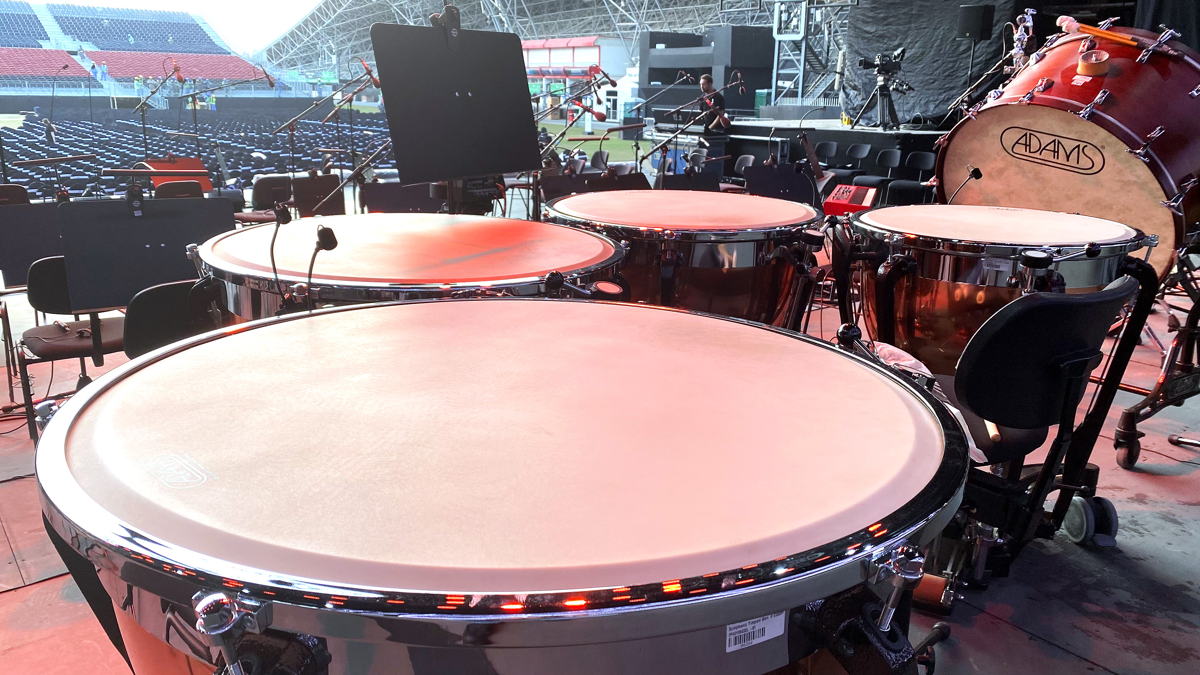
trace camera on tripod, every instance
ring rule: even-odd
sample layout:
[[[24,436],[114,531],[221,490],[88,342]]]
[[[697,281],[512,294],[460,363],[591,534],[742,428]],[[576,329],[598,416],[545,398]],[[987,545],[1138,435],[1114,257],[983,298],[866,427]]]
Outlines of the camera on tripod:
[[[874,69],[878,75],[882,75],[886,74],[893,75],[900,72],[902,62],[905,56],[905,47],[900,47],[890,54],[877,54],[874,59],[860,58],[858,61],[858,66],[863,69]]]

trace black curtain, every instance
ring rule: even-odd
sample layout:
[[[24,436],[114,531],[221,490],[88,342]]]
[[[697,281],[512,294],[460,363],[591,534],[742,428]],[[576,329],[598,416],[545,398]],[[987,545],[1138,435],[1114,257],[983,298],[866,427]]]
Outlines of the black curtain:
[[[893,94],[899,120],[903,123],[919,117],[937,122],[946,115],[948,106],[960,96],[969,84],[968,71],[971,60],[972,41],[956,39],[959,4],[993,4],[995,8],[991,40],[974,43],[974,81],[999,60],[1011,42],[1011,31],[1003,25],[1013,20],[1018,10],[1016,0],[998,0],[988,3],[965,0],[961,3],[944,0],[863,0],[849,12],[845,60],[840,94],[844,113],[853,118],[876,85],[876,77],[872,69],[859,68],[859,58],[874,59],[876,54],[889,54],[901,46],[907,50],[899,77],[911,84],[915,90],[905,95]],[[863,123],[876,123],[873,105],[863,118]]]
[[[1200,3],[1195,0],[1137,0],[1135,26],[1156,32],[1161,32],[1158,25],[1162,24],[1181,32],[1182,36],[1179,40],[1193,48],[1200,50]]]

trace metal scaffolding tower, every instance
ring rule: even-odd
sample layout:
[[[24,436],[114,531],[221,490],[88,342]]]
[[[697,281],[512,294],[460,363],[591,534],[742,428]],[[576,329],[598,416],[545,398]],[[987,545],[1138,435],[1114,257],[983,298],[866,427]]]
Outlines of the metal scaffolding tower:
[[[772,25],[775,43],[774,91],[773,103],[777,105],[837,105],[839,79],[845,59],[844,48],[850,8],[858,4],[858,0],[775,0]]]

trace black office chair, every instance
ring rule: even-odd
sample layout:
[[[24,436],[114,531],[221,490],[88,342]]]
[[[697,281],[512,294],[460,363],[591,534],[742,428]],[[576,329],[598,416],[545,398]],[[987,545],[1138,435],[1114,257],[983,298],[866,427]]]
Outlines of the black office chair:
[[[814,151],[818,161],[823,167],[830,167],[838,151],[838,143],[835,141],[823,141],[816,144]]]
[[[221,282],[208,278],[199,281],[187,280],[160,284],[140,291],[131,300],[126,310],[124,329],[124,351],[129,358],[134,358],[163,346],[222,326],[224,322],[217,307],[221,300]]]
[[[886,192],[887,187],[895,178],[894,174],[900,163],[902,154],[899,149],[892,148],[880,151],[876,157],[876,162],[879,167],[886,170],[886,175],[875,175],[865,174],[854,177],[852,181],[853,185],[858,186],[876,188],[880,194]]]
[[[28,192],[26,188],[20,185],[12,184],[0,184],[0,206],[12,204],[30,204]]]
[[[720,184],[720,190],[723,192],[740,193],[746,193],[745,176],[745,170],[754,164],[755,156],[748,154],[742,154],[735,161],[733,169],[734,176],[727,177]]]
[[[828,169],[828,172],[833,174],[837,184],[843,184],[851,182],[856,177],[866,173],[861,167],[861,161],[867,157],[870,153],[872,148],[871,144],[860,143],[850,144],[846,151],[846,159],[850,160],[850,166],[844,167],[835,167]]]
[[[23,333],[16,351],[18,371],[30,436],[36,443],[38,437],[34,411],[35,402],[28,372],[29,365],[79,358],[80,372],[75,391],[90,382],[86,369],[86,359],[90,357],[96,366],[103,366],[103,355],[121,351],[123,347],[124,317],[100,319],[97,313],[88,314],[88,320],[80,320],[72,311],[68,294],[66,264],[63,255],[37,260],[30,266],[27,281],[27,298],[31,307],[42,314],[74,316],[75,320],[53,322],[31,328]]]
[[[905,168],[916,173],[916,180],[903,179],[891,181],[887,187],[886,203],[893,206],[929,203],[933,196],[932,188],[922,184],[926,177],[927,172],[932,172],[936,162],[936,156],[933,152],[919,151],[913,151],[906,157],[904,164]]]
[[[1110,501],[1095,495],[1099,469],[1087,463],[1096,440],[1081,445],[1075,438],[1077,415],[1092,373],[1104,359],[1102,348],[1112,322],[1140,286],[1134,278],[1126,275],[1099,292],[1086,294],[1036,293],[1021,296],[990,317],[970,339],[957,365],[954,378],[938,378],[943,392],[962,413],[973,439],[986,458],[969,472],[961,513],[965,515],[948,528],[934,555],[940,564],[957,559],[957,577],[985,586],[984,569],[1005,577],[1012,560],[1034,537],[1051,538],[1061,527],[1074,542],[1111,545],[1119,523]],[[1071,509],[1061,520],[1046,512],[1046,503],[1054,489],[1071,498]],[[1042,463],[1025,465],[1025,458],[1040,446],[1053,425],[1058,426]],[[1063,466],[1085,467],[1081,478],[1069,485],[1063,474]],[[986,419],[996,425],[990,431]],[[997,429],[1000,439],[991,438]]]

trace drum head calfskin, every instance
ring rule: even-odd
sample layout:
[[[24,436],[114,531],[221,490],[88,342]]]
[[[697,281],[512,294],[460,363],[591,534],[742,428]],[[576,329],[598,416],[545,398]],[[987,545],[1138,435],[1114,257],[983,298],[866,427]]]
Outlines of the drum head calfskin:
[[[282,277],[305,279],[319,224],[333,229],[339,243],[335,249],[321,252],[314,263],[314,285],[361,284],[501,283],[518,279],[538,278],[557,270],[565,274],[605,262],[615,255],[615,247],[601,236],[553,224],[521,220],[460,215],[407,213],[340,216],[301,219],[280,227],[275,247],[276,264]],[[263,225],[223,234],[202,245],[199,255],[210,265],[221,270],[263,278],[271,278],[270,243],[275,225]]]
[[[1149,260],[1161,273],[1171,261],[1176,240],[1175,214],[1160,202],[1168,198],[1149,165],[1127,151],[1127,145],[1101,127],[1071,113],[1050,107],[1014,104],[983,109],[974,120],[966,120],[950,135],[943,164],[942,186],[948,197],[968,175],[967,165],[978,167],[983,173],[982,179],[969,181],[954,200],[954,204],[994,205],[1058,211],[1063,210],[1119,222],[1160,238],[1160,245],[1154,249]]]
[[[598,192],[575,195],[557,200],[552,205],[553,211],[570,218],[620,226],[679,231],[735,231],[797,226],[810,222],[819,215],[809,205],[778,199],[751,195],[701,191],[652,190],[630,190],[615,192]]]
[[[1090,243],[1106,244],[1130,241],[1138,235],[1134,230],[1120,223],[1088,216],[1030,209],[956,204],[952,205],[918,205],[883,208],[862,213],[859,219],[864,224],[898,234],[925,238],[982,243],[1012,244],[1020,246],[1078,246]]]
[[[538,300],[474,300],[357,307],[235,329],[227,337],[199,341],[165,358],[152,354],[97,381],[90,396],[73,399],[50,425],[39,451],[38,470],[47,498],[62,515],[85,528],[119,520],[123,532],[140,532],[177,558],[364,587],[473,592],[511,592],[606,587],[707,574],[822,546],[879,521],[926,490],[943,461],[946,433],[928,404],[875,369],[826,346],[744,323],[637,305]]]

